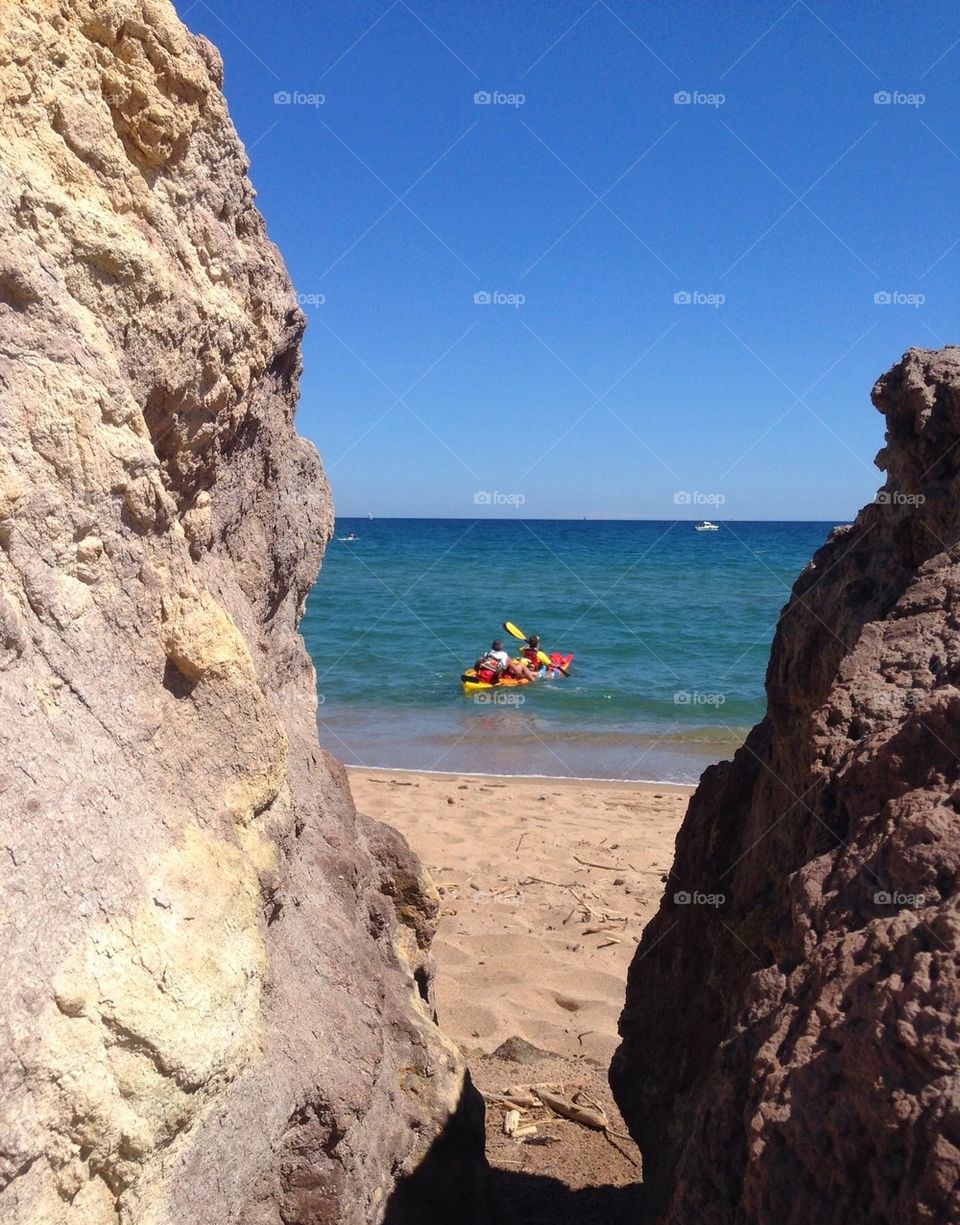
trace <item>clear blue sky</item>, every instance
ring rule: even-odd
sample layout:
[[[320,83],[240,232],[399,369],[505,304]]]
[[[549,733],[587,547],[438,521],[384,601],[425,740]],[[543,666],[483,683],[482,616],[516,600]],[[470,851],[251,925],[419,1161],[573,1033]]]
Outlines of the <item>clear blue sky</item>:
[[[848,519],[881,483],[871,461],[882,443],[882,420],[869,404],[871,382],[909,347],[957,342],[957,286],[960,267],[960,31],[955,4],[804,3],[589,0],[275,0],[271,3],[179,0],[180,16],[219,45],[226,64],[226,90],[271,235],[283,253],[309,316],[299,426],[322,450],[341,515]],[[480,292],[525,296],[522,305],[474,303]],[[678,491],[723,495],[723,504],[674,502]],[[674,302],[681,292],[725,296],[723,304]],[[923,304],[873,301],[882,293],[924,296]],[[476,104],[480,91],[525,98]],[[519,497],[476,505],[478,491]],[[279,91],[325,99],[274,102]],[[683,105],[673,99],[681,90],[705,96]]]

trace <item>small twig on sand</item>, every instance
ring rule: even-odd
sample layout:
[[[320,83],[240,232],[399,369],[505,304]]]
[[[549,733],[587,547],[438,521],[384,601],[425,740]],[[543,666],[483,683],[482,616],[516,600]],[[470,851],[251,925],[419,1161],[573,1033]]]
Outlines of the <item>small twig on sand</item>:
[[[637,1169],[641,1168],[640,1164],[616,1142],[616,1139],[621,1139],[632,1142],[632,1138],[613,1131],[609,1128],[605,1128],[603,1133],[606,1140],[613,1147],[632,1165]]]
[[[623,871],[623,865],[608,865],[585,860],[574,854],[574,860],[584,866],[614,871]]]
[[[519,852],[520,847],[522,842],[526,835],[525,830],[520,836],[516,845],[515,853]]]
[[[564,886],[574,897],[581,907],[587,914],[591,918],[596,917],[596,913],[590,907],[570,885]]]
[[[589,1031],[584,1031],[577,1035],[578,1044],[582,1046],[583,1045],[582,1041],[583,1037],[588,1036],[596,1031],[591,1030]]]

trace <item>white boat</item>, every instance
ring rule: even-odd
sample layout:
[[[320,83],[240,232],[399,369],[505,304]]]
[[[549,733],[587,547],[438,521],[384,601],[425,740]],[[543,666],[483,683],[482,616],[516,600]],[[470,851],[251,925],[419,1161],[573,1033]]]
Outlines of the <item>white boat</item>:
[[[694,530],[698,532],[719,531],[719,525],[706,520],[694,525]]]

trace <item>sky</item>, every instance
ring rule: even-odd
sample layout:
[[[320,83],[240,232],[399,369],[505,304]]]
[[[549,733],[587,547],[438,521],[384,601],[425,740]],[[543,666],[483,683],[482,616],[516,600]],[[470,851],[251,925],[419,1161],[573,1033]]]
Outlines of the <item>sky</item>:
[[[872,462],[883,441],[883,421],[868,399],[873,382],[909,347],[955,343],[960,262],[960,37],[954,6],[935,0],[914,7],[883,2],[702,3],[697,0],[551,0],[537,4],[491,0],[178,0],[180,17],[220,46],[231,113],[248,151],[259,204],[308,317],[298,426],[321,449],[340,516],[788,519],[847,521],[884,481]]]

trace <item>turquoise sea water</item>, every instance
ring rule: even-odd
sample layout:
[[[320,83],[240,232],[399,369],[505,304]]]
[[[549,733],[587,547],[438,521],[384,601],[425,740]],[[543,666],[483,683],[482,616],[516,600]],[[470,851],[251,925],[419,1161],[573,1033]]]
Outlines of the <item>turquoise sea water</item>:
[[[710,762],[729,756],[764,710],[763,680],[775,623],[795,578],[834,525],[827,523],[723,523],[717,533],[696,533],[690,522],[340,519],[301,627],[318,671],[320,735],[327,748],[348,763],[389,768],[693,782]],[[572,677],[484,695],[480,701],[463,696],[458,678],[496,635],[510,641],[500,627],[506,618],[542,638],[544,648],[576,653]]]

